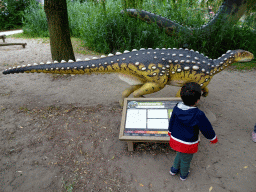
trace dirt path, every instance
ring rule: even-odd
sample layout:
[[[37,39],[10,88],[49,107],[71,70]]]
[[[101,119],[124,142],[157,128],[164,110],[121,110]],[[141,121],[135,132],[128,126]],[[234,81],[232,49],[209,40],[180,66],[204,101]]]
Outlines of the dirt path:
[[[128,152],[126,143],[118,140],[119,129],[122,109],[118,106],[118,100],[121,93],[127,86],[114,75],[53,76],[48,74],[30,74],[0,75],[0,105],[1,157],[0,191],[16,191],[20,192],[37,191],[73,191],[95,191],[131,191],[146,192],[150,191],[171,192],[193,191],[202,192],[208,191],[215,192],[238,192],[242,191],[255,192],[256,168],[256,144],[251,141],[251,133],[256,122],[256,72],[230,72],[226,70],[215,76],[209,86],[210,93],[208,97],[201,100],[201,106],[208,109],[217,117],[213,125],[220,142],[216,145],[210,145],[206,139],[201,137],[201,141],[198,152],[192,161],[190,177],[184,182],[180,181],[178,176],[171,176],[168,172],[176,153],[166,145],[142,143],[135,146],[134,152]],[[51,59],[49,43],[42,43],[38,40],[27,40],[6,38],[7,42],[24,42],[28,44],[24,50],[21,46],[0,47],[0,71],[10,66],[39,62],[45,62]],[[168,86],[164,90],[146,97],[174,97],[178,88],[176,87]]]

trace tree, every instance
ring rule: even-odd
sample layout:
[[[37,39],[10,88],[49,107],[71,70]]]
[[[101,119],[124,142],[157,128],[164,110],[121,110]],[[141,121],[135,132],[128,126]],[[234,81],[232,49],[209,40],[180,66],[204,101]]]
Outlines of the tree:
[[[5,30],[21,28],[22,26],[22,21],[24,14],[24,10],[28,7],[31,2],[28,0],[0,0],[0,30]]]
[[[52,56],[52,60],[56,60],[60,62],[62,60],[66,60],[66,61],[70,60],[68,59],[75,60],[75,58],[71,42],[70,35],[68,19],[67,5],[66,0],[45,0],[44,5],[44,7],[47,19],[50,39],[51,52]]]

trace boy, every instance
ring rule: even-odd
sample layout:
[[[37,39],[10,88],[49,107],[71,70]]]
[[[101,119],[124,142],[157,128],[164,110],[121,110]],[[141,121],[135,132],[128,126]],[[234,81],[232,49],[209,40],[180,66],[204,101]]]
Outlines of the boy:
[[[170,147],[177,151],[173,166],[171,167],[170,174],[173,175],[177,174],[180,170],[180,179],[185,181],[189,173],[190,163],[192,159],[194,152],[195,154],[198,150],[199,139],[198,141],[199,129],[203,135],[213,143],[217,143],[218,140],[212,127],[211,124],[205,115],[204,112],[195,107],[198,103],[200,99],[201,95],[201,88],[199,84],[192,82],[186,84],[181,88],[181,92],[180,94],[183,102],[178,103],[174,108],[169,122],[168,133],[170,137]]]

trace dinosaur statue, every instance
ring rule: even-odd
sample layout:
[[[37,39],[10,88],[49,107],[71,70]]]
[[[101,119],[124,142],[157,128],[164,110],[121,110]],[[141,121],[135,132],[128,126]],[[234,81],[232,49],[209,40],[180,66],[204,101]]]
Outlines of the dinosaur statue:
[[[102,55],[101,58],[94,58],[90,59],[86,58],[85,61],[77,60],[75,63],[73,60],[57,62],[52,63],[50,62],[30,65],[32,64],[19,66],[7,69],[2,74],[25,73],[32,73],[37,72],[61,74],[110,73],[118,73],[120,78],[130,84],[130,87],[123,91],[120,105],[123,105],[123,99],[127,97],[132,93],[134,97],[141,97],[144,95],[156,92],[164,88],[167,84],[181,87],[187,82],[196,82],[202,86],[203,96],[207,96],[209,91],[207,86],[214,75],[225,69],[228,66],[236,62],[244,62],[251,61],[254,57],[252,53],[242,50],[230,50],[217,59],[213,60],[194,50],[170,48],[166,49],[150,49],[152,48],[145,49],[143,48],[139,50],[125,51],[123,54],[117,51],[116,55],[110,54],[107,56]],[[180,89],[175,96],[180,97]]]
[[[200,33],[212,34],[216,34],[215,33],[216,30],[220,30],[220,26],[224,26],[227,24],[233,24],[237,22],[245,13],[247,11],[251,8],[255,7],[256,3],[256,0],[225,0],[215,15],[207,24],[203,25],[199,28],[190,28],[177,23],[161,16],[142,10],[131,9],[127,9],[121,13],[126,14],[131,17],[138,18],[144,21],[149,23],[153,23],[156,22],[156,23],[160,28],[164,28],[166,33],[169,35],[173,35],[174,31],[176,33],[184,33],[191,36],[193,31],[200,30]]]

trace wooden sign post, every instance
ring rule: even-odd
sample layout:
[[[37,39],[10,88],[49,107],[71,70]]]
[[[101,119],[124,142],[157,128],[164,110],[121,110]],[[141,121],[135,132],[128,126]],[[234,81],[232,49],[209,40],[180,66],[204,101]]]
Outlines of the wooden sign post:
[[[123,141],[127,141],[128,145],[128,151],[133,151],[133,143],[136,142],[158,142],[156,143],[163,142],[168,143],[169,141],[168,130],[169,120],[171,116],[172,111],[178,102],[181,102],[181,98],[176,97],[172,98],[127,98],[124,100],[124,104],[121,123],[120,129],[119,140]]]

